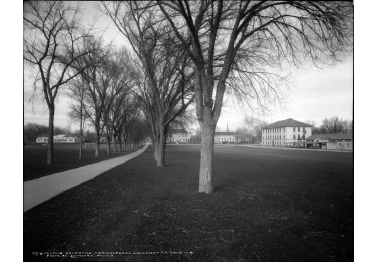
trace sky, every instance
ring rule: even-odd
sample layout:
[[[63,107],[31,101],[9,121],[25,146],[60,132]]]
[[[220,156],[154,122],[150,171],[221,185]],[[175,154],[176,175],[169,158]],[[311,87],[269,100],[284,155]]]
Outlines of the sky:
[[[221,116],[218,123],[218,130],[225,131],[228,125],[230,131],[234,131],[239,127],[245,126],[244,119],[246,115],[258,118],[270,123],[289,118],[304,122],[308,120],[314,121],[318,127],[325,118],[330,118],[334,116],[345,119],[353,119],[353,57],[351,53],[343,62],[331,67],[328,66],[322,69],[312,67],[296,71],[289,87],[288,98],[288,102],[281,106],[277,105],[269,107],[269,112],[263,115],[254,114],[250,109],[244,108],[239,108],[236,103],[228,103],[223,107]],[[45,125],[48,125],[48,110],[43,97],[41,96],[31,104],[30,98],[32,93],[33,76],[26,67],[24,73],[24,124],[32,122]],[[91,21],[94,16],[97,18],[96,27],[103,29],[107,29],[105,38],[109,41],[113,40],[117,46],[126,45],[126,41],[116,27],[108,17],[96,10],[94,2],[84,2],[84,13],[87,21]],[[55,126],[65,127],[70,126],[72,130],[78,129],[78,124],[71,123],[67,115],[70,102],[63,88],[59,93],[56,103],[55,118]]]

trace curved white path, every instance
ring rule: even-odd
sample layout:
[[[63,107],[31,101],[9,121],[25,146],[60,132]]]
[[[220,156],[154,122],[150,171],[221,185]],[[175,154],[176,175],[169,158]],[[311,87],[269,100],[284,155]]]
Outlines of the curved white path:
[[[24,182],[24,212],[37,205],[69,189],[95,177],[102,173],[107,171],[139,155],[149,146],[148,142],[142,149],[127,155],[111,159],[94,164],[53,174]]]

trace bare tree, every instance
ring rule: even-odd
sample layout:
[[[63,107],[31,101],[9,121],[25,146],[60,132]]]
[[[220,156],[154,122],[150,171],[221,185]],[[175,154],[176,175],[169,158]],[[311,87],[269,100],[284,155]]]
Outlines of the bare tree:
[[[43,134],[49,133],[48,132],[48,127],[46,126],[35,123],[29,123],[24,126],[24,138],[28,141],[33,141],[35,142],[37,137]]]
[[[115,98],[112,105],[109,109],[107,116],[104,117],[104,121],[111,131],[114,138],[114,152],[116,151],[117,143],[119,143],[119,152],[121,152],[122,144],[122,134],[127,131],[132,124],[139,115],[139,108],[136,100],[131,91],[132,86],[128,85],[120,91],[120,93]],[[126,142],[126,138],[124,141]]]
[[[153,139],[157,166],[165,166],[165,148],[169,124],[178,116],[184,113],[189,104],[194,100],[192,80],[193,80],[193,71],[190,65],[190,60],[187,54],[178,46],[174,44],[174,33],[165,27],[166,23],[156,17],[148,2],[132,2],[102,2],[103,12],[109,16],[131,45],[132,49],[136,55],[135,64],[135,76],[137,80],[138,89],[137,96],[140,103],[153,131]]]
[[[318,127],[316,126],[316,122],[312,120],[306,120],[306,123],[312,126],[312,134],[318,134],[320,132]]]
[[[55,100],[60,88],[77,76],[81,72],[74,69],[73,64],[91,51],[83,49],[83,44],[90,35],[88,30],[85,33],[80,24],[80,5],[72,6],[72,3],[53,1],[45,1],[41,2],[31,1],[24,2],[24,15],[23,19],[24,23],[24,59],[28,64],[37,69],[37,73],[34,84],[34,89],[41,89],[43,93],[49,112],[49,119],[48,124],[49,128],[47,152],[47,164],[52,164],[53,158],[53,132],[55,108]]]
[[[195,80],[196,108],[198,120],[202,129],[199,192],[211,193],[213,189],[212,177],[214,141],[214,131],[221,113],[225,93],[230,87],[241,96],[245,96],[250,98],[262,107],[270,99],[278,101],[280,91],[278,87],[283,77],[271,70],[277,66],[284,68],[290,66],[299,66],[306,61],[310,61],[317,65],[339,61],[339,55],[346,52],[352,41],[352,23],[353,7],[351,2],[314,2],[280,1],[186,1],[180,0],[175,2],[165,1],[157,1],[161,11],[169,22],[181,43],[195,64]],[[238,79],[241,84],[235,83],[232,79]]]

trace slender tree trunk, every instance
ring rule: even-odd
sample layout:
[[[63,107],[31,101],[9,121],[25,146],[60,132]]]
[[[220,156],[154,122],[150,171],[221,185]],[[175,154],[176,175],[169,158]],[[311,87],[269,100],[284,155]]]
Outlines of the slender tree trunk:
[[[167,128],[165,127],[160,127],[160,135],[158,145],[157,163],[157,166],[165,166],[165,151],[167,135]]]
[[[128,151],[127,150],[127,137],[125,133],[123,134],[124,142],[124,152]]]
[[[116,154],[116,150],[117,144],[116,137],[115,136],[113,137],[114,145],[113,153]]]
[[[83,142],[83,125],[82,127],[83,123],[82,114],[83,111],[82,98],[81,99],[80,116],[80,147],[79,156],[79,160],[80,162],[82,158]]]
[[[110,155],[111,143],[109,139],[107,139],[107,155]]]
[[[203,193],[210,194],[213,192],[213,173],[212,175],[213,167],[213,162],[214,144],[215,124],[209,119],[204,119],[201,124],[202,137],[201,144],[200,172],[199,173],[199,193]]]
[[[123,152],[122,151],[122,142],[120,134],[118,137],[119,149],[119,153]]]
[[[50,106],[52,107],[49,107],[49,127],[47,149],[47,164],[49,165],[53,163],[53,142],[54,124],[54,106]]]
[[[99,157],[100,155],[100,139],[99,128],[97,125],[96,130],[96,144],[95,157]]]

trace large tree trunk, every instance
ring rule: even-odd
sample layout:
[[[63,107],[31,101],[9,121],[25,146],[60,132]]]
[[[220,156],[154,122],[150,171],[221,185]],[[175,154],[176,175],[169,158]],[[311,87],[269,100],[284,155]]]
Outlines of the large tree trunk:
[[[157,166],[165,166],[165,151],[167,135],[167,128],[165,127],[160,127],[160,133],[158,145],[157,150],[158,150],[157,155]]]
[[[204,119],[201,123],[202,138],[201,136],[201,156],[200,161],[199,184],[199,193],[204,193],[208,194],[212,193],[213,189],[213,173],[212,175],[213,167],[214,141],[215,125],[210,119]]]
[[[52,107],[49,107],[49,130],[48,134],[47,159],[47,164],[49,165],[53,163],[53,142],[54,124],[54,106],[50,106]]]
[[[159,142],[157,138],[155,138],[153,142],[154,158],[157,162],[158,159],[158,154]]]

